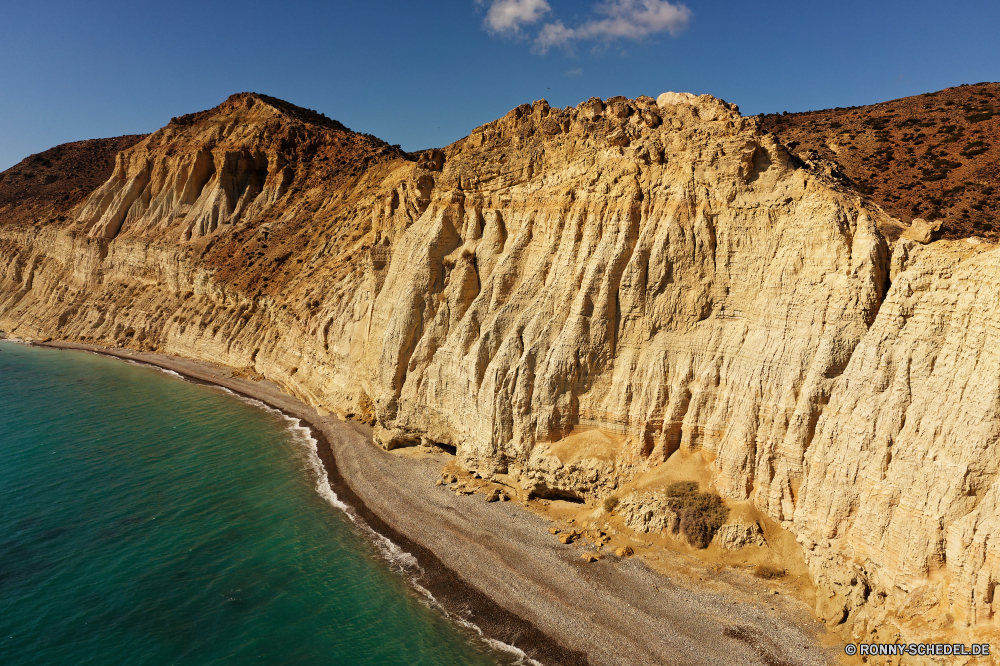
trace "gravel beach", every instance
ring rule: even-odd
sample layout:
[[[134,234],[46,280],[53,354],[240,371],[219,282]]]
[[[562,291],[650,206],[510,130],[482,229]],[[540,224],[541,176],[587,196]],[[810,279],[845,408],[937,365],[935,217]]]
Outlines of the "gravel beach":
[[[319,413],[269,382],[234,377],[231,368],[166,355],[54,342],[45,346],[91,351],[163,367],[196,381],[219,385],[266,403],[311,425],[333,490],[366,525],[415,557],[414,582],[429,592],[451,617],[476,625],[486,637],[515,647],[542,664],[807,665],[837,663],[836,648],[822,641],[822,627],[811,620],[803,603],[773,593],[762,583],[747,582],[745,575],[722,570],[710,585],[701,586],[688,575],[667,576],[650,568],[641,558],[620,558],[610,554],[592,564],[583,560],[579,548],[559,542],[549,531],[552,523],[513,502],[486,502],[481,494],[460,495],[436,482],[451,457],[445,452],[405,453],[383,451],[373,443],[368,426]]]

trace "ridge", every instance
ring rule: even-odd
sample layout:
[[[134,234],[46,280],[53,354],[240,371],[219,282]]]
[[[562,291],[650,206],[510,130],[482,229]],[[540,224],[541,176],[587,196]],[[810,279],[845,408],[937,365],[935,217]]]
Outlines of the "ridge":
[[[869,105],[793,113],[759,115],[762,128],[775,134],[797,157],[842,179],[850,187],[872,199],[891,215],[908,224],[917,217],[940,222],[939,236],[948,240],[979,236],[991,242],[1000,242],[1000,225],[996,220],[1000,205],[1000,83],[985,82],[963,85]]]
[[[304,123],[330,129],[351,132],[349,128],[339,121],[329,118],[323,113],[310,109],[304,108],[272,96],[254,92],[242,92],[230,95],[226,100],[216,107],[203,111],[191,113],[170,119],[170,125],[189,125],[203,121],[216,115],[242,111],[248,111],[258,104],[262,104],[273,110],[275,114]]]

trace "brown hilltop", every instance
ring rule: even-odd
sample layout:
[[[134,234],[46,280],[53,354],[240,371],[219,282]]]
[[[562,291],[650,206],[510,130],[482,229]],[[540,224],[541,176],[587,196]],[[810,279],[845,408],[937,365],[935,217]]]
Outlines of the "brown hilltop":
[[[824,163],[834,172],[841,172],[855,189],[869,196],[892,215],[907,223],[916,218],[942,220],[941,237],[951,239],[980,235],[995,242],[1000,239],[1000,221],[996,220],[1000,206],[1000,83],[978,83],[867,106],[761,116],[763,129],[774,132],[795,154],[807,162]]]
[[[58,216],[77,205],[93,190],[101,184],[112,174],[116,154],[131,147],[148,136],[140,134],[65,143],[26,158],[16,165],[0,174],[0,218],[9,223],[36,223],[43,224],[59,221]]]
[[[216,279],[255,294],[281,289],[288,272],[283,262],[312,242],[323,242],[328,234],[345,235],[356,240],[363,232],[358,228],[328,229],[333,218],[319,210],[331,199],[356,190],[360,176],[376,164],[409,158],[402,150],[368,134],[357,133],[319,113],[258,93],[239,93],[212,109],[171,119],[170,123],[118,156],[114,171],[78,212],[72,231],[100,238],[156,236],[164,241],[188,243],[216,273]],[[310,227],[310,234],[298,234],[304,224]]]

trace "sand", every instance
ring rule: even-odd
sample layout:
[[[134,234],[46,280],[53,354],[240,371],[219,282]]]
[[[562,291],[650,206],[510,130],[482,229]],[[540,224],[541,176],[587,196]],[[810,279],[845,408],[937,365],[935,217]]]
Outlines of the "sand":
[[[410,449],[386,453],[372,442],[370,429],[363,424],[320,413],[268,382],[237,377],[231,368],[165,355],[56,342],[46,346],[86,350],[147,363],[177,372],[191,380],[218,385],[268,404],[311,425],[332,488],[361,522],[415,557],[414,583],[432,594],[447,615],[476,625],[485,637],[516,647],[532,659],[544,664],[647,665],[835,664],[838,651],[802,603],[785,594],[774,594],[775,586],[732,570],[692,566],[691,562],[666,551],[655,555],[656,572],[641,557],[619,558],[606,551],[602,560],[590,564],[582,559],[580,545],[563,545],[548,531],[553,522],[515,502],[486,502],[482,494],[460,495],[435,482],[452,457],[444,452]]]

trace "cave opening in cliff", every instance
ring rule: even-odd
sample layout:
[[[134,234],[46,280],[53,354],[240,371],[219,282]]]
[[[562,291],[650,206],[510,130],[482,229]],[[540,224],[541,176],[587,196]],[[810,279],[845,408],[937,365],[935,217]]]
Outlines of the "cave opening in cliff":
[[[570,491],[564,491],[556,489],[544,489],[536,493],[537,497],[541,499],[545,499],[555,501],[563,501],[582,505],[586,503],[585,499]]]
[[[457,447],[452,445],[437,442],[433,444],[435,447],[452,456],[457,456]]]

